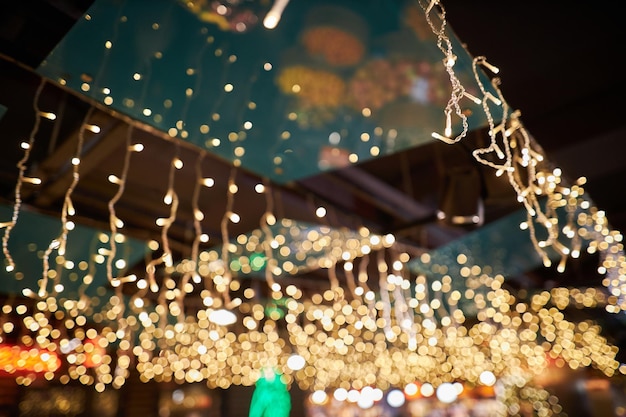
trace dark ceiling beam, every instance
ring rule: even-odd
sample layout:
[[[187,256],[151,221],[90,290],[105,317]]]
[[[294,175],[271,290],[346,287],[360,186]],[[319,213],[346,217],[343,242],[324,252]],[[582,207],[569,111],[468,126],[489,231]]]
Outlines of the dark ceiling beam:
[[[434,209],[418,202],[403,192],[367,172],[355,167],[350,167],[337,171],[337,175],[351,184],[363,194],[373,197],[379,206],[386,208],[400,217],[407,221],[416,221],[429,218],[434,214]]]
[[[626,155],[626,144],[624,140],[626,137],[626,127],[623,126],[611,131],[554,151],[550,153],[550,158],[562,168],[564,174],[573,180],[584,175],[589,180],[602,177],[615,172],[621,172],[624,168],[624,155]],[[601,161],[601,163],[591,163],[596,161]]]
[[[73,166],[70,162],[76,154],[80,131],[80,127],[74,131],[58,148],[38,165],[31,175],[42,179],[42,185],[36,189],[35,205],[46,207],[63,197],[73,180]],[[100,133],[84,132],[84,141],[80,158],[79,174],[83,176],[107,159],[115,150],[119,148],[125,139],[126,133],[126,126],[110,116],[100,112],[96,112],[87,123],[100,126]]]

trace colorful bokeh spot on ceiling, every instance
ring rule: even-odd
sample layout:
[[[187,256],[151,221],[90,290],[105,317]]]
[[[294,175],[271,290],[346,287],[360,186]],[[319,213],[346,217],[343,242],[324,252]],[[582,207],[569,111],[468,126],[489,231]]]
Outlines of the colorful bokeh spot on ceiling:
[[[444,108],[449,99],[450,81],[442,63],[443,56],[417,2],[398,0],[345,0],[339,1],[301,0],[289,2],[276,29],[267,30],[261,23],[272,3],[268,1],[243,1],[224,9],[213,9],[203,1],[145,0],[96,0],[85,16],[81,18],[38,69],[41,75],[89,97],[114,110],[153,127],[171,136],[185,140],[260,175],[282,183],[360,162],[432,141],[431,132],[442,132],[445,123]],[[474,85],[470,57],[465,53],[456,60],[455,72],[464,85]],[[466,106],[471,129],[486,125],[478,105],[467,99]],[[456,49],[465,52],[453,36]],[[454,132],[462,130],[458,120]]]
[[[50,251],[47,291],[51,293],[56,291],[67,297],[77,297],[82,294],[90,296],[103,296],[102,291],[107,291],[107,274],[104,254],[110,250],[109,233],[77,224],[68,234],[66,251],[65,255],[60,256],[57,250]],[[54,240],[58,240],[62,227],[60,219],[22,209],[8,244],[8,250],[15,263],[15,270],[9,273],[4,268],[0,269],[0,278],[3,282],[2,293],[21,295],[24,289],[30,289],[34,294],[38,292],[42,277],[44,255]],[[128,267],[132,266],[142,259],[149,250],[147,243],[126,237],[119,238],[116,244],[117,260],[121,260],[113,269],[114,274],[123,274],[125,269],[120,267],[122,263]],[[10,219],[14,208],[0,205],[0,216]],[[63,288],[54,290],[57,283],[63,283]],[[85,279],[88,274],[91,278]]]

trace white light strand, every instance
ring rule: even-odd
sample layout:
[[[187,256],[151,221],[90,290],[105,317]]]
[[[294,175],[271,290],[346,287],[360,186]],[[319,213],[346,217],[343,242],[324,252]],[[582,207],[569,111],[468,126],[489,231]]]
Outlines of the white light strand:
[[[419,4],[425,12],[426,19],[432,31],[437,37],[437,45],[445,56],[444,65],[451,77],[452,95],[444,111],[446,118],[446,135],[433,132],[432,136],[447,143],[454,143],[447,133],[451,124],[452,109],[458,109],[458,101],[462,95],[475,102],[481,104],[488,122],[490,142],[488,147],[475,149],[472,154],[477,161],[496,170],[497,177],[505,173],[516,194],[519,202],[523,204],[528,214],[526,224],[530,234],[530,238],[537,252],[541,257],[545,266],[550,266],[552,263],[546,249],[551,247],[562,257],[557,268],[557,272],[564,272],[566,259],[574,255],[578,256],[581,245],[580,239],[574,231],[576,227],[576,215],[589,207],[582,208],[579,204],[589,204],[582,197],[582,191],[577,198],[563,198],[569,194],[570,188],[560,184],[561,180],[560,174],[554,175],[539,165],[547,165],[547,160],[539,146],[535,144],[519,119],[520,115],[519,111],[509,113],[509,108],[499,87],[500,79],[496,77],[490,80],[492,89],[486,89],[478,70],[479,65],[494,74],[499,74],[499,68],[488,62],[484,56],[474,58],[472,66],[475,80],[482,94],[481,98],[467,94],[454,75],[452,69],[456,58],[449,39],[445,33],[446,25],[446,14],[443,5],[437,0],[426,2],[420,0]],[[567,212],[566,225],[561,227],[557,211],[562,206]],[[501,118],[496,126],[490,106],[495,106],[501,110]],[[538,241],[535,223],[548,234],[544,240]],[[573,234],[566,235],[570,245],[564,244],[562,230],[572,230]],[[433,23],[433,11],[439,12],[435,16],[442,21],[437,25]],[[539,198],[547,200],[543,205]]]
[[[274,238],[270,225],[275,223],[276,220],[273,213],[274,209],[273,189],[271,187],[268,179],[264,178],[263,183],[263,191],[266,197],[266,209],[260,220],[260,227],[264,234],[264,239],[263,246],[266,259],[265,260],[265,276],[267,285],[274,291],[278,288],[273,277],[273,268],[276,264],[276,260],[274,256],[272,245]]]
[[[426,4],[420,0],[420,6],[424,9],[426,20],[432,31],[437,36],[437,45],[444,55],[443,65],[449,77],[452,90],[444,111],[446,122],[444,132],[444,136],[436,132],[431,133],[433,137],[448,144],[453,144],[458,142],[466,136],[469,128],[468,125],[467,117],[462,110],[459,103],[462,98],[467,96],[465,89],[456,75],[453,68],[456,62],[457,57],[453,52],[452,44],[446,33],[446,28],[447,22],[445,16],[445,10],[438,0],[432,0]],[[462,130],[458,135],[452,138],[452,115],[454,114],[461,120]],[[436,24],[433,19],[439,20],[439,24]],[[435,6],[439,6],[438,10]]]
[[[179,158],[175,155],[170,164],[170,168],[168,178],[168,186],[164,201],[170,208],[169,216],[167,218],[157,219],[161,221],[157,223],[161,228],[161,242],[162,252],[161,256],[150,261],[146,267],[146,271],[149,285],[152,292],[159,292],[159,286],[155,279],[156,270],[156,266],[165,263],[166,267],[172,266],[173,259],[169,243],[168,231],[176,219],[179,201],[178,196],[174,188],[175,173],[177,169],[176,165]]]
[[[64,257],[66,253],[67,239],[69,231],[67,217],[75,214],[71,196],[80,179],[79,162],[72,165],[72,180],[66,191],[61,212],[61,233],[50,243],[43,256],[43,268],[39,292],[39,296],[43,297],[47,295],[47,285],[49,274],[49,258],[52,252],[56,250],[59,256]],[[95,108],[91,107],[86,114],[79,130],[77,143],[74,160],[79,161],[81,156],[84,142],[84,136],[87,123]],[[55,280],[58,284],[62,274],[57,274]]]
[[[379,275],[379,294],[383,307],[382,312],[382,316],[385,322],[383,330],[388,340],[389,340],[389,335],[393,334],[391,326],[392,321],[391,310],[391,303],[388,289],[387,276],[387,267],[385,259],[385,251],[382,247],[377,256],[377,267]]]
[[[127,126],[126,139],[126,150],[123,164],[121,177],[119,177],[119,181],[116,183],[118,187],[116,192],[108,203],[110,236],[109,239],[110,251],[108,255],[106,264],[107,278],[110,283],[115,279],[112,266],[117,253],[116,238],[118,234],[118,226],[119,220],[116,213],[115,206],[124,193],[130,164],[131,153],[137,148],[131,145],[133,129],[132,125]],[[117,287],[122,291],[121,290],[121,286]]]
[[[179,286],[179,293],[176,301],[184,312],[184,300],[188,292],[187,287],[191,280],[198,285],[202,279],[198,271],[199,259],[199,246],[202,240],[203,233],[201,223],[203,216],[196,215],[201,212],[199,206],[199,201],[200,191],[203,185],[202,167],[202,163],[206,155],[206,151],[200,151],[196,161],[196,180],[191,200],[194,222],[193,220],[195,234],[190,256],[190,260],[192,267],[183,274]],[[208,292],[207,296],[211,296],[211,289],[204,287]],[[179,315],[179,321],[184,320],[184,314]]]
[[[236,180],[237,168],[232,166],[227,185],[227,195],[225,211],[220,223],[220,227],[222,242],[222,248],[221,257],[224,272],[223,277],[222,290],[219,291],[222,296],[226,308],[229,308],[231,303],[230,292],[230,283],[232,279],[232,275],[230,270],[229,255],[229,247],[230,241],[228,227],[230,221],[234,203],[234,195],[237,189]]]
[[[353,298],[353,299],[357,299],[360,300],[360,296],[358,295],[356,291],[357,287],[356,282],[352,268],[346,268],[346,264],[344,264],[344,271],[346,278],[346,282],[349,289]],[[352,262],[349,263],[352,264]]]
[[[23,157],[17,162],[18,174],[14,194],[14,201],[11,221],[0,223],[5,229],[2,241],[2,248],[6,263],[6,268],[7,272],[12,272],[16,267],[15,262],[9,251],[8,245],[11,233],[17,223],[21,209],[22,199],[21,191],[24,182],[37,183],[33,181],[26,181],[29,179],[25,175],[28,160],[35,141],[35,137],[39,130],[41,119],[41,113],[39,109],[39,100],[44,87],[47,82],[42,78],[33,98],[33,108],[35,116],[35,121],[26,146],[22,146],[24,152]]]

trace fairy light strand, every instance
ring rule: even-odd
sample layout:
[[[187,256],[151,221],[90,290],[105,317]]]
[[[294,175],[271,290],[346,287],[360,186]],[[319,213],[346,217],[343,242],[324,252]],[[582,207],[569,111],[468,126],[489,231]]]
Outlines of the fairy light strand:
[[[265,260],[265,277],[267,285],[274,291],[278,290],[280,286],[277,286],[273,276],[273,268],[276,262],[273,252],[272,244],[275,239],[270,226],[276,222],[276,219],[273,213],[274,209],[274,205],[273,190],[269,183],[268,179],[264,178],[263,182],[266,204],[266,208],[260,220],[260,227],[264,234],[264,238],[263,247],[266,259]]]
[[[64,196],[64,201],[61,212],[61,233],[54,239],[53,239],[44,253],[42,261],[43,265],[42,278],[38,295],[43,298],[47,293],[47,286],[50,266],[49,262],[49,258],[52,252],[56,250],[59,256],[64,257],[66,253],[66,249],[69,230],[68,225],[68,216],[72,216],[75,214],[71,196],[80,179],[80,160],[83,148],[85,131],[89,120],[95,108],[91,106],[85,116],[78,133],[78,140],[72,166],[72,180]],[[59,273],[56,277],[60,277]]]
[[[383,305],[382,316],[385,322],[384,329],[385,336],[389,339],[389,335],[393,333],[391,327],[392,320],[391,311],[391,302],[388,289],[387,274],[388,267],[385,260],[385,250],[381,249],[377,255],[377,268],[379,276],[379,294]]]
[[[191,249],[190,260],[192,268],[184,273],[179,284],[179,293],[177,300],[182,309],[184,300],[188,292],[187,287],[190,280],[197,284],[201,282],[202,278],[198,272],[199,258],[199,246],[202,240],[203,235],[201,222],[205,218],[199,207],[199,202],[200,190],[203,186],[202,163],[206,155],[206,151],[200,151],[197,157],[195,166],[196,176],[196,180],[192,196],[191,202],[193,214],[193,222],[195,234]],[[179,320],[184,319],[181,314]],[[208,289],[210,295],[212,290]]]
[[[156,312],[160,317],[160,323],[144,310],[139,315],[123,317],[124,300],[113,297],[97,316],[101,329],[102,345],[112,348],[119,344],[117,365],[99,368],[94,371],[118,389],[129,375],[129,366],[135,359],[141,380],[192,381],[225,388],[232,384],[251,384],[263,367],[269,363],[284,371],[285,378],[304,387],[365,386],[375,377],[370,384],[395,385],[418,378],[437,384],[452,378],[475,380],[484,367],[492,367],[497,375],[517,377],[512,385],[520,386],[529,381],[528,374],[544,369],[546,354],[575,368],[579,362],[597,365],[608,376],[617,369],[613,348],[602,337],[594,324],[584,323],[577,325],[565,320],[561,311],[567,303],[557,304],[559,298],[578,299],[580,305],[601,304],[594,296],[563,289],[565,295],[557,297],[557,290],[536,295],[527,303],[517,302],[485,273],[472,272],[466,283],[468,290],[462,296],[478,311],[476,323],[463,325],[463,318],[454,314],[458,299],[452,297],[448,289],[436,289],[426,276],[415,277],[416,293],[420,284],[420,299],[403,289],[408,279],[403,268],[385,262],[385,249],[378,251],[378,272],[383,302],[375,302],[373,297],[366,297],[369,309],[358,299],[348,300],[338,297],[343,291],[336,276],[337,255],[330,255],[329,280],[337,293],[333,305],[327,305],[328,297],[316,294],[309,300],[301,300],[297,292],[288,293],[288,341],[276,332],[278,321],[265,312],[261,304],[246,305],[247,310],[256,313],[247,317],[252,323],[247,334],[211,327],[206,320],[206,310],[200,309],[193,314],[177,314],[167,306],[170,291],[161,291]],[[533,159],[538,157],[530,147],[532,142],[511,114],[508,126],[494,124],[492,131],[507,141],[517,141],[517,148],[506,144],[492,148],[497,157],[499,151],[511,162],[510,167],[527,163],[520,149],[526,149]],[[533,180],[528,185],[520,174],[523,170],[506,171],[534,211],[538,193],[552,199],[553,185],[540,183],[531,161],[528,171]],[[590,247],[603,251],[605,224],[604,214],[597,213],[586,227],[598,235]],[[305,354],[308,366],[307,371],[291,373],[284,364],[291,348]],[[208,357],[230,358],[247,372],[238,372],[235,367],[196,367]],[[359,282],[367,291],[367,266],[369,250],[350,254],[350,262],[361,255]],[[230,278],[228,255],[231,246],[227,231],[222,230],[222,257],[225,274]],[[231,220],[235,180],[233,168],[228,185],[229,199],[223,220]],[[93,376],[80,373],[70,365],[67,377],[86,384],[93,383]],[[499,98],[485,91],[481,100],[501,106],[506,106],[496,85]],[[172,169],[167,197],[170,205],[174,206]],[[537,246],[551,244],[564,253],[558,242],[548,238]],[[167,246],[167,230],[169,217],[163,224],[163,245]],[[73,318],[66,321],[67,329],[54,329],[63,332],[80,321]],[[567,205],[570,223],[577,211],[573,205]],[[139,319],[137,335],[129,324],[132,319]],[[552,219],[554,206],[547,206],[545,219]],[[194,210],[196,237],[201,233]],[[432,0],[428,7],[430,13],[439,2]],[[72,300],[66,300],[68,307],[61,308],[73,311]],[[109,306],[114,306],[119,314],[109,314]],[[487,360],[479,364],[473,359],[485,356]],[[302,321],[308,324],[307,330],[298,327]],[[198,261],[192,247],[191,261]],[[273,204],[266,207],[266,213],[272,213]],[[529,320],[522,319],[524,310],[528,312]],[[175,325],[170,318],[177,315],[179,319]],[[37,344],[41,339],[31,338],[30,343]],[[547,306],[552,299],[558,308]],[[529,216],[529,227],[534,228],[534,222]],[[337,360],[345,365],[337,370]],[[503,341],[512,348],[502,349]],[[22,339],[28,341],[34,331]],[[399,277],[392,281],[391,272]],[[358,353],[354,346],[364,347]],[[623,256],[618,248],[615,256]]]
[[[426,20],[432,31],[437,36],[437,46],[445,56],[443,63],[449,78],[451,87],[450,99],[448,101],[444,110],[445,121],[444,136],[436,132],[431,133],[433,137],[448,144],[453,144],[458,142],[466,136],[469,129],[467,118],[459,104],[460,100],[467,96],[465,89],[456,74],[453,68],[457,58],[453,52],[452,44],[449,38],[446,34],[446,28],[447,24],[445,8],[440,4],[439,0],[432,0],[426,5],[423,1],[419,1],[421,7],[424,9]],[[454,113],[461,121],[462,129],[460,133],[452,138],[452,116]],[[441,22],[438,26],[434,21],[432,15],[438,11],[439,13],[435,18]]]
[[[353,262],[344,262],[344,272],[346,279],[347,286],[350,291],[352,295],[353,299],[361,299],[357,293],[357,287],[355,277],[353,271]]]
[[[6,268],[7,272],[12,272],[16,267],[15,262],[9,250],[8,245],[13,228],[16,226],[20,213],[22,202],[21,190],[24,182],[33,183],[38,183],[35,181],[29,181],[29,178],[25,176],[25,172],[28,167],[27,163],[30,157],[31,151],[35,142],[35,138],[39,130],[41,119],[41,113],[39,107],[39,102],[41,94],[46,84],[46,80],[42,78],[33,98],[32,106],[34,111],[35,119],[34,124],[29,136],[26,146],[21,147],[25,150],[23,156],[17,163],[18,173],[14,194],[14,201],[11,220],[2,224],[5,228],[2,243],[2,248],[6,263]]]
[[[126,140],[125,142],[126,148],[121,175],[116,183],[118,188],[114,195],[109,201],[107,205],[109,213],[109,228],[110,232],[109,247],[110,251],[108,255],[106,264],[107,278],[110,283],[113,283],[117,278],[113,276],[113,265],[117,252],[116,238],[118,234],[119,225],[121,225],[121,221],[117,216],[115,208],[116,204],[124,194],[130,165],[132,152],[143,148],[132,145],[133,126],[129,125],[126,132]]]
[[[227,309],[231,302],[229,287],[232,277],[229,261],[229,247],[230,243],[229,230],[228,226],[233,214],[234,197],[236,188],[236,180],[237,168],[232,166],[227,184],[227,194],[225,210],[220,223],[220,227],[222,242],[221,260],[223,265],[223,270],[224,270],[222,287],[221,291],[219,291],[222,296],[224,303],[227,307]]]
[[[157,223],[161,228],[161,240],[162,252],[161,256],[150,261],[146,267],[146,271],[149,284],[151,291],[155,293],[159,291],[159,286],[155,277],[157,266],[164,263],[166,267],[170,267],[173,260],[169,242],[168,231],[176,219],[179,202],[178,196],[174,189],[175,173],[182,162],[175,156],[171,161],[169,170],[167,190],[163,200],[170,208],[168,217],[158,219]]]
[[[588,201],[582,199],[582,193],[577,197],[571,198],[567,197],[572,188],[558,184],[562,181],[560,174],[556,175],[545,170],[540,164],[546,165],[547,159],[543,153],[533,141],[521,122],[519,111],[509,112],[509,108],[499,87],[500,79],[496,77],[491,79],[491,85],[497,96],[485,88],[478,71],[478,66],[483,67],[493,74],[499,74],[499,69],[487,61],[483,55],[473,59],[472,66],[475,80],[483,96],[479,98],[469,94],[458,83],[458,78],[451,77],[452,94],[444,113],[446,117],[446,131],[451,123],[451,108],[456,109],[460,98],[464,96],[477,104],[481,104],[489,126],[489,146],[485,148],[478,148],[471,152],[477,161],[496,170],[497,177],[506,173],[508,180],[527,212],[525,227],[529,231],[531,241],[546,267],[551,266],[552,262],[546,249],[553,248],[560,258],[557,268],[557,272],[564,272],[566,262],[569,257],[578,257],[582,244],[579,234],[584,232],[591,240],[590,247],[611,247],[611,237],[605,237],[613,233],[605,226],[601,226],[606,232],[601,236],[583,231],[575,232],[577,218],[580,223],[580,217],[589,207]],[[437,45],[445,56],[444,65],[450,74],[456,58],[450,40],[446,34],[446,16],[445,9],[439,0],[432,0],[429,2],[419,1],[431,30],[437,37]],[[500,107],[502,116],[498,124],[495,123],[490,106]],[[565,226],[561,225],[557,211],[560,207],[565,207],[567,217]],[[626,282],[625,274],[612,272],[614,277],[611,282]],[[435,132],[432,136],[447,143],[454,143],[447,135],[443,136]],[[538,228],[545,231],[547,236],[544,240],[538,240],[537,235]],[[618,270],[626,261],[615,262],[612,257],[613,271]],[[441,21],[439,25],[435,24],[431,16],[436,12]],[[610,291],[620,294],[619,300],[623,299],[622,292],[611,285]],[[569,246],[562,242],[562,237],[569,239]],[[541,203],[540,198],[545,199],[545,204]]]

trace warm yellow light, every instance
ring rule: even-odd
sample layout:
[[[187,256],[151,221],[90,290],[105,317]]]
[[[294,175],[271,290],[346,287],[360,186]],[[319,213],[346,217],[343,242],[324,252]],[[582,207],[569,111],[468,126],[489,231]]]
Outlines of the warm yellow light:
[[[282,14],[285,8],[289,2],[289,0],[275,0],[273,6],[264,18],[263,23],[264,27],[268,29],[272,29],[276,28],[281,19]]]
[[[228,218],[229,218],[231,222],[235,223],[239,223],[241,219],[239,215],[237,213],[231,212],[228,214]]]
[[[297,371],[303,369],[306,364],[305,358],[300,355],[296,354],[292,354],[288,359],[287,362],[287,366],[292,370]]]
[[[97,125],[93,124],[89,124],[85,125],[85,128],[93,133],[97,133],[96,134],[101,132],[101,128]]]
[[[317,390],[312,393],[310,398],[312,403],[320,405],[326,403],[327,399],[328,401],[328,396],[326,392],[322,390]]]
[[[39,178],[33,177],[23,177],[22,180],[23,182],[32,184],[36,185],[40,185],[42,182],[43,181]]]
[[[479,382],[484,385],[488,386],[492,386],[496,383],[496,378],[492,371],[484,371],[480,374],[479,378]]]
[[[213,187],[215,183],[214,179],[212,178],[203,178],[201,181],[202,185],[203,185],[207,187]]]
[[[425,397],[429,397],[433,395],[435,391],[433,386],[429,383],[425,383],[421,386],[420,391],[420,393]]]
[[[209,321],[216,324],[221,326],[225,326],[233,324],[237,321],[236,315],[232,312],[228,310],[224,309],[215,310],[211,311],[208,317]]]

